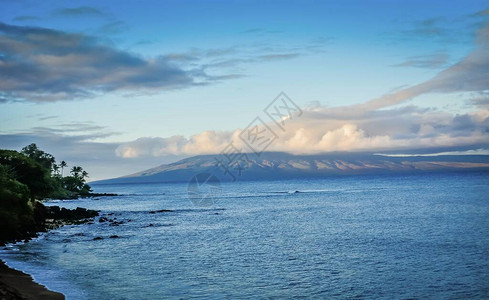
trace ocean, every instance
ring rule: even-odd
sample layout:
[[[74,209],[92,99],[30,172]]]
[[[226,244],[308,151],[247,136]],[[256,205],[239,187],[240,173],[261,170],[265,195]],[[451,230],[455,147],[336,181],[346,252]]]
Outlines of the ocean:
[[[51,201],[46,204],[72,208],[81,207],[100,210],[102,216],[120,223],[96,221],[92,224],[70,225],[49,232],[25,244],[10,245],[0,251],[0,256],[8,265],[31,274],[36,281],[64,294],[70,299],[168,299],[212,298],[217,299],[274,298],[406,299],[410,298],[489,299],[489,173],[447,173],[442,174],[329,177],[325,179],[221,183],[221,193],[212,206],[197,207],[188,197],[188,185],[184,183],[160,184],[94,185],[94,192],[116,193],[121,196],[65,201]]]

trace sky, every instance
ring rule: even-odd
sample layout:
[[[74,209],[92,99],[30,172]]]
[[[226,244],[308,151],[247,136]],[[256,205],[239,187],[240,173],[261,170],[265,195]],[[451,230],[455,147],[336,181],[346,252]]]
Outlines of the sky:
[[[486,152],[489,147],[489,5],[486,1],[339,1],[11,1],[0,0],[0,148],[19,150],[32,142],[62,161],[83,166],[94,180],[122,176],[193,155],[218,153],[230,143],[246,152],[246,145],[240,137],[250,123],[283,91],[302,112],[288,121],[286,130],[263,117],[278,137],[266,150],[305,154],[345,151],[449,152],[453,151]]]

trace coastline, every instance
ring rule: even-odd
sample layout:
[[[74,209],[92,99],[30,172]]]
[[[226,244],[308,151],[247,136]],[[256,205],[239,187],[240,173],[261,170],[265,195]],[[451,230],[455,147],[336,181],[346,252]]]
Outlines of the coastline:
[[[75,209],[68,209],[57,206],[44,206],[41,202],[36,202],[36,222],[33,226],[33,231],[23,232],[18,232],[16,237],[12,239],[0,239],[0,245],[4,245],[10,242],[28,242],[32,237],[37,237],[40,232],[44,232],[70,224],[79,224],[93,221],[94,217],[99,215],[98,211],[84,209],[79,207]],[[10,267],[0,258],[0,300],[16,300],[20,299],[27,300],[45,300],[54,300],[65,299],[65,296],[61,293],[49,290],[44,286],[35,282],[31,275]]]
[[[36,283],[30,275],[20,271],[8,267],[3,260],[0,260],[0,299],[3,300],[31,299],[48,300],[48,299],[57,300],[65,299],[65,296],[61,293],[49,290],[44,286]]]

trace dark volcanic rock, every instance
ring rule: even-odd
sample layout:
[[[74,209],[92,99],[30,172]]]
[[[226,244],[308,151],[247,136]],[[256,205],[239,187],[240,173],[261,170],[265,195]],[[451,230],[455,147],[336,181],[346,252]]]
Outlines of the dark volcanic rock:
[[[90,193],[87,195],[82,197],[85,197],[83,198],[90,197],[99,197],[103,196],[105,197],[110,196],[108,197],[118,196],[118,194],[112,193]]]
[[[155,211],[151,211],[148,213],[153,214],[158,213],[169,212],[173,212],[173,210],[166,209],[163,209]]]
[[[97,211],[93,210],[89,210],[84,208],[78,207],[74,210],[63,208],[56,206],[52,206],[48,207],[45,207],[46,211],[46,218],[51,219],[67,221],[74,221],[76,220],[92,218],[99,215]]]
[[[34,207],[31,220],[27,218],[20,229],[5,236],[0,236],[0,245],[10,242],[18,242],[27,240],[34,237],[37,237],[39,232],[45,232],[49,229],[57,228],[66,224],[78,224],[88,222],[92,218],[99,215],[97,211],[85,209],[79,207],[73,210],[59,207],[60,206],[46,206],[38,201],[34,201]]]

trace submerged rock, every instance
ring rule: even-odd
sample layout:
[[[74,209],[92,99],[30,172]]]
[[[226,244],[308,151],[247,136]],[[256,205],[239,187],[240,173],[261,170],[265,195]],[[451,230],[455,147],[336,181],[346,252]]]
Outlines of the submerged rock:
[[[173,210],[165,209],[161,209],[156,211],[151,211],[148,213],[153,214],[158,213],[169,212],[173,212]]]

